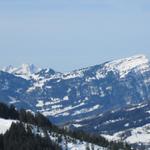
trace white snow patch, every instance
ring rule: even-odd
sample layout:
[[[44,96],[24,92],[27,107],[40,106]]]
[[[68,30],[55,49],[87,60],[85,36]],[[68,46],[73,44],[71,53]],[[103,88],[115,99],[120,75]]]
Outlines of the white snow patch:
[[[74,127],[78,128],[83,126],[84,125],[78,124],[73,124]]]
[[[105,97],[105,94],[102,88],[103,87],[99,87],[100,91],[100,97]]]
[[[145,111],[150,114],[150,110],[149,111]]]
[[[123,118],[118,118],[120,119],[109,120],[103,123],[103,124],[107,124],[114,123],[124,120]]]
[[[106,77],[106,74],[102,72],[100,71],[102,70],[98,70],[96,73],[96,78],[99,79],[97,80],[102,79]]]
[[[13,123],[18,122],[16,120],[4,119],[0,118],[0,134],[5,134],[6,131],[10,129],[8,128],[10,128],[12,123],[15,122]]]
[[[129,125],[129,123],[127,123],[123,126],[128,127]]]
[[[110,86],[106,87],[106,89],[107,90],[111,91],[113,89],[111,88],[113,87]]]
[[[38,100],[38,104],[37,102],[36,107],[43,107],[44,106],[44,102],[42,100]]]
[[[54,105],[50,107],[53,109],[61,108],[63,106],[61,105]]]
[[[56,115],[54,116],[58,115],[56,116],[61,115],[64,113],[79,107],[84,105],[84,103],[79,103],[81,104],[73,106],[71,105],[64,108],[57,108],[53,107],[50,111],[43,110],[45,109],[40,110],[41,113],[46,116],[52,116]]]
[[[86,113],[91,112],[98,109],[100,106],[101,105],[96,105],[91,108],[84,108],[80,110],[75,111],[72,115],[73,116]]]
[[[133,107],[126,110],[127,111],[133,111],[133,110],[142,108],[147,106],[147,104],[141,104],[143,103],[139,104],[138,105],[138,106]]]
[[[75,70],[75,71],[63,74],[61,78],[65,80],[79,77],[80,78],[84,76],[84,73],[82,73],[86,70],[85,69],[81,69],[79,70]]]
[[[13,104],[20,102],[20,101],[13,97],[10,96],[8,97],[12,100],[8,103]]]
[[[149,66],[149,60],[145,57],[147,56],[141,55],[137,55],[132,57],[131,57],[118,60],[112,61],[108,63],[105,64],[105,68],[107,68],[107,70],[111,70],[119,72],[121,78],[124,78],[128,73],[130,71],[133,69],[137,69],[144,72],[144,71],[148,70]]]
[[[65,100],[66,100],[66,101],[70,99],[68,98],[70,97],[66,96],[62,99]]]
[[[51,89],[53,87],[51,86],[46,86],[47,89]]]

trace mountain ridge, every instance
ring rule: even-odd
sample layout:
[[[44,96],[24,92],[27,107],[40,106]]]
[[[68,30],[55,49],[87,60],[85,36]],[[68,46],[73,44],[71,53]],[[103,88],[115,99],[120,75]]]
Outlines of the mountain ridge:
[[[38,104],[39,102],[43,103],[43,107],[45,105],[44,102],[45,101],[47,107],[48,105],[48,98],[52,105],[54,100],[56,104],[62,101],[63,102],[68,101],[76,101],[78,98],[78,105],[76,104],[75,108],[82,106],[86,103],[90,103],[89,99],[95,99],[96,97],[97,104],[90,108],[91,110],[102,107],[103,103],[105,103],[105,97],[113,100],[109,102],[110,104],[121,96],[117,93],[116,89],[120,88],[121,89],[126,89],[128,92],[132,92],[128,96],[131,96],[132,93],[133,92],[128,90],[134,86],[131,80],[135,80],[138,84],[135,91],[139,95],[140,101],[144,99],[149,99],[150,96],[146,93],[150,90],[148,86],[150,82],[149,75],[150,66],[147,58],[143,55],[137,55],[132,57],[111,61],[98,65],[93,66],[72,71],[73,72],[63,73],[57,72],[51,69],[41,69],[35,73],[31,73],[31,70],[26,68],[31,68],[27,65],[22,65],[26,67],[25,72],[30,71],[25,78],[24,77],[24,72],[18,76],[24,79],[23,81],[27,88],[23,89],[24,92],[28,99],[36,99],[33,97],[30,98],[35,92],[38,93],[36,98],[37,104],[33,104],[40,108]],[[130,104],[130,99],[133,101],[133,98],[130,98],[125,97],[125,103]],[[15,71],[10,73],[16,76],[14,79],[17,79],[18,75]],[[97,99],[101,99],[102,104],[100,106]],[[71,102],[69,106],[64,111],[70,110]],[[120,71],[117,70],[123,67],[125,63],[125,67]],[[55,110],[60,109],[58,104]],[[72,92],[76,92],[73,98]],[[134,102],[139,101],[136,97]],[[73,114],[79,114],[78,111]],[[120,65],[122,66],[118,68],[118,64]],[[6,86],[2,89],[7,89]],[[142,91],[137,91],[142,88]],[[137,77],[141,79],[138,81]],[[13,98],[13,95],[9,96]],[[118,100],[118,104],[121,103]],[[85,111],[83,108],[81,111]],[[49,112],[45,112],[46,115]],[[113,95],[115,97],[112,99]],[[144,80],[141,78],[145,78]],[[82,88],[84,88],[82,92]],[[45,94],[42,92],[46,92]],[[113,105],[117,105],[117,103]],[[10,72],[7,70],[8,73]],[[30,79],[29,75],[30,73]],[[33,68],[35,67],[30,67]],[[126,80],[127,77],[127,82]],[[40,93],[40,98],[39,96]],[[42,104],[41,107],[42,109]],[[56,114],[58,113],[53,113]]]
[[[63,72],[65,73],[58,72],[65,75],[73,73],[73,72],[84,71],[88,69],[97,66],[101,66],[99,65],[105,64],[104,67],[110,69],[120,70],[129,69],[134,69],[136,67],[141,65],[142,64],[149,63],[149,59],[143,54],[139,54],[131,57],[128,57],[120,59],[113,60],[102,63],[98,65],[93,65],[88,67],[80,68],[82,69],[77,69],[67,72]],[[52,70],[53,72],[57,72],[50,68],[40,68],[36,66],[33,64],[23,64],[19,67],[14,67],[11,65],[8,66],[1,69],[1,71],[7,72],[16,75],[29,75],[36,74],[43,70],[45,70],[45,72],[49,72],[47,71]],[[123,65],[125,66],[117,67],[120,65],[124,64]],[[126,66],[129,65],[128,67]]]
[[[41,69],[40,71],[33,74],[28,78],[27,78],[22,75],[0,71],[0,101],[9,104],[14,104],[18,109],[23,108],[35,112],[39,112],[51,119],[54,124],[63,125],[72,122],[77,126],[79,126],[79,122],[85,121],[89,119],[88,126],[92,122],[98,125],[98,123],[103,118],[98,117],[98,122],[94,120],[95,117],[107,114],[108,111],[114,111],[118,109],[124,110],[124,108],[131,105],[133,109],[134,106],[142,103],[149,103],[150,99],[150,64],[148,59],[143,55],[137,55],[132,57],[116,60],[110,61],[97,65],[75,70],[71,72],[65,73],[57,72],[52,69]],[[124,126],[127,122],[123,122],[117,118],[119,124],[118,128],[114,123],[110,124],[116,127],[115,132],[119,132],[128,128]],[[143,113],[139,117],[139,121],[143,116],[147,118],[148,113]],[[149,123],[149,119],[141,124],[144,125]],[[128,113],[124,116],[126,121],[128,120]],[[89,131],[94,132],[92,125]],[[136,127],[140,127],[141,123],[137,123]],[[107,134],[111,133],[108,126]],[[129,128],[135,127],[133,123]],[[150,111],[149,106],[145,111]],[[144,112],[144,107],[140,110]],[[105,122],[110,121],[106,119]],[[129,115],[133,113],[129,113]]]

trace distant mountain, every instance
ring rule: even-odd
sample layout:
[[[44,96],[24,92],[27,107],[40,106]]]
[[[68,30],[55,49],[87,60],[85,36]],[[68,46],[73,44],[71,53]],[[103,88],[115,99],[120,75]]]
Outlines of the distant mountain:
[[[87,123],[87,128],[92,132],[94,132],[93,127],[91,124],[94,121],[96,126],[102,118],[96,116],[107,115],[108,111],[121,110],[117,113],[121,115],[120,111],[124,111],[124,108],[145,103],[149,103],[150,99],[150,63],[146,56],[142,55],[137,55],[135,56],[118,60],[109,61],[102,64],[89,67],[77,70],[71,72],[65,73],[58,72],[52,69],[39,69],[38,67],[34,67],[34,65],[24,65],[18,68],[9,67],[4,69],[0,72],[0,101],[10,104],[14,104],[19,108],[25,108],[34,111],[38,111],[51,119],[55,123],[61,125],[67,124],[69,123],[78,124],[78,122],[89,120]],[[111,134],[128,129],[123,122],[120,126],[115,125],[115,132],[110,130],[110,127],[104,126],[104,130],[95,130],[101,132],[106,130],[107,134]],[[148,123],[150,120],[148,120],[144,123],[136,123],[136,127],[134,124],[130,124],[130,128],[138,127],[143,126]],[[131,118],[127,121],[132,121],[133,118],[128,117]],[[105,122],[110,120],[104,119],[104,123]],[[92,119],[97,118],[97,121]]]
[[[31,78],[29,77],[36,73],[40,71],[41,69],[32,64],[23,64],[19,67],[14,67],[11,65],[7,67],[4,67],[2,70],[2,71],[10,73],[21,77],[27,79]]]

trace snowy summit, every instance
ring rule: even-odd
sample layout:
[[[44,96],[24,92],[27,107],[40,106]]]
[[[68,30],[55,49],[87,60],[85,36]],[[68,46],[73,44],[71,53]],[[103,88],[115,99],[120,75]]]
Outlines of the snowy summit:
[[[135,55],[135,56],[122,59],[116,60],[110,62],[105,64],[105,67],[109,70],[115,70],[119,72],[120,76],[120,77],[124,77],[127,73],[133,69],[137,69],[143,72],[144,71],[146,71],[149,67],[149,62],[148,58],[144,55]]]
[[[2,69],[5,73],[6,72],[14,74],[22,77],[27,79],[28,78],[32,75],[40,71],[41,69],[32,64],[23,64],[19,67],[15,67],[11,66],[11,65]]]

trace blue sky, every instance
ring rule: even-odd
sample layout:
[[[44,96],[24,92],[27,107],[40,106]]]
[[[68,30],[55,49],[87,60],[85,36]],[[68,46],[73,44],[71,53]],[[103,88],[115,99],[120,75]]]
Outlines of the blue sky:
[[[137,54],[145,54],[150,58],[150,0],[73,0],[12,0],[0,0],[0,67],[9,65],[9,64],[17,66],[23,63],[33,63],[41,67],[50,67],[59,71],[68,71],[91,65],[99,64],[105,61],[129,56]]]

